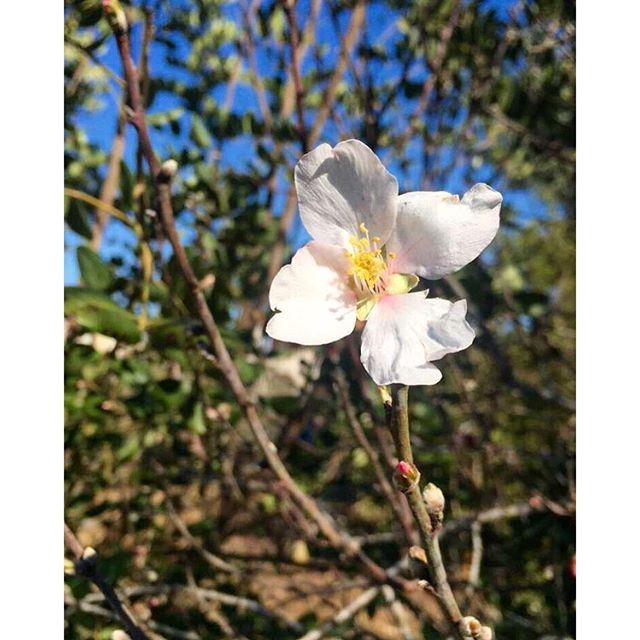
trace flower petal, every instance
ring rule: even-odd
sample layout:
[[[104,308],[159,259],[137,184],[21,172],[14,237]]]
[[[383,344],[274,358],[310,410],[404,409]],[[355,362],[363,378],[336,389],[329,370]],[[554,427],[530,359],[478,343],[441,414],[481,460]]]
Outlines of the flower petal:
[[[398,216],[395,230],[387,243],[387,251],[395,252],[396,256],[393,266],[394,271],[416,274],[428,279],[438,279],[458,270],[473,260],[488,246],[495,236],[499,226],[499,217],[502,200],[501,194],[485,184],[476,184],[463,197],[461,201],[445,192],[409,192],[398,197]]]
[[[413,293],[383,297],[370,313],[362,337],[361,360],[368,373],[378,385],[397,383],[409,385],[433,385],[443,377],[438,368],[431,363],[447,354],[465,349],[471,344],[475,334],[465,319],[467,307],[465,299],[454,303],[438,298],[427,299],[425,290]]]
[[[281,268],[271,284],[269,298],[271,309],[278,312],[269,321],[266,327],[267,334],[277,340],[305,345],[320,345],[335,341],[351,333],[354,329],[356,317],[356,295],[348,286],[348,261],[343,254],[343,248],[312,241],[297,251],[290,264]]]
[[[384,242],[390,235],[396,219],[398,186],[395,177],[388,172],[371,149],[359,140],[347,140],[336,145],[333,149],[327,144],[322,144],[302,157],[295,167],[295,180],[301,218],[306,228],[313,238],[325,243],[347,246],[349,236],[362,236],[359,225],[364,222],[372,237],[377,236]]]

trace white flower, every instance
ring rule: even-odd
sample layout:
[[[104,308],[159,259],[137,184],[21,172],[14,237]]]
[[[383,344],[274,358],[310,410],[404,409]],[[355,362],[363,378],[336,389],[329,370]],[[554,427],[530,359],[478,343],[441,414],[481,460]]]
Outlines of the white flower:
[[[410,292],[422,278],[437,279],[458,270],[476,258],[493,239],[498,229],[502,196],[486,184],[476,184],[461,199],[446,192],[412,192],[398,196],[398,182],[384,167],[372,150],[358,140],[348,140],[333,147],[323,144],[301,158],[294,171],[301,218],[313,240],[297,251],[290,264],[283,267],[273,280],[270,291],[270,306],[276,313],[267,324],[266,331],[274,339],[306,345],[318,345],[332,342],[352,333],[357,319],[367,321],[362,335],[361,360],[366,370],[378,385],[397,383],[409,385],[436,384],[443,376],[433,362],[447,354],[468,348],[475,334],[465,319],[466,300],[451,303],[442,299],[427,297],[427,291]]]

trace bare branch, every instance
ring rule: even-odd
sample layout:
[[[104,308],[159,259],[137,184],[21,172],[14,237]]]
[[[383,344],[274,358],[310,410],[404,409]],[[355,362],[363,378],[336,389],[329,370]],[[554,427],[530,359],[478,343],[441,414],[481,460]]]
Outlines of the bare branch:
[[[130,612],[126,610],[116,592],[97,569],[97,553],[90,547],[84,548],[68,525],[64,522],[64,536],[65,544],[74,556],[76,573],[91,580],[101,592],[104,598],[108,602],[117,618],[121,621],[126,631],[132,640],[149,640],[147,636],[138,625]]]
[[[405,492],[418,527],[428,560],[429,570],[433,583],[434,590],[438,597],[438,601],[450,625],[455,637],[463,640],[463,636],[459,628],[462,616],[452,590],[449,584],[441,553],[437,536],[428,513],[420,490],[418,477],[417,481],[409,488]],[[391,403],[385,403],[385,409],[387,413],[387,423],[395,442],[399,459],[413,465],[413,453],[410,440],[408,406],[408,387],[401,385],[391,385]]]
[[[137,71],[132,59],[128,31],[112,19],[111,23],[124,69],[132,109],[131,122],[137,131],[141,148],[155,181],[159,204],[161,222],[166,236],[172,247],[178,265],[186,282],[216,359],[216,365],[226,380],[249,425],[251,431],[262,451],[269,466],[295,501],[316,524],[321,532],[334,547],[357,559],[375,580],[382,583],[389,583],[404,589],[408,588],[407,581],[388,572],[365,554],[348,534],[341,532],[336,526],[332,518],[318,507],[316,501],[303,491],[289,473],[279,456],[276,447],[269,437],[257,411],[256,407],[242,381],[210,310],[199,282],[190,264],[176,228],[171,200],[170,183],[173,171],[160,164],[155,154],[148,132],[140,91]]]

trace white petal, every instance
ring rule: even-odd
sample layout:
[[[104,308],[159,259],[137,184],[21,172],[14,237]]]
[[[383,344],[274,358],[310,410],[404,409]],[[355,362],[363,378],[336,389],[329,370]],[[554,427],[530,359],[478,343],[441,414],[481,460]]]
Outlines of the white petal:
[[[458,270],[473,260],[488,246],[495,236],[499,226],[499,217],[502,200],[501,194],[485,184],[477,184],[464,195],[461,201],[445,192],[409,192],[398,197],[398,213],[396,227],[387,244],[387,250],[395,252],[397,257],[392,267],[396,272],[414,273],[428,279],[437,279]]]
[[[343,248],[312,241],[299,250],[294,256],[290,265],[282,267],[271,284],[269,298],[271,309],[277,312],[267,324],[266,331],[273,339],[305,345],[318,345],[333,342],[351,333],[354,329],[356,318],[356,295],[348,286],[348,261],[343,254]]]
[[[295,167],[295,180],[301,218],[306,228],[313,238],[326,243],[347,246],[349,236],[360,236],[359,225],[364,222],[372,237],[377,236],[384,242],[390,235],[396,219],[398,186],[395,177],[388,172],[371,149],[358,140],[347,140],[336,145],[333,149],[327,144],[322,144],[302,157]]]
[[[380,300],[369,315],[362,337],[361,360],[368,373],[378,385],[397,383],[409,385],[433,385],[443,377],[439,369],[430,362],[439,359],[447,354],[462,350],[470,346],[474,338],[474,332],[465,319],[467,307],[465,299],[454,303],[438,298],[427,299],[425,291],[406,294],[387,296]]]

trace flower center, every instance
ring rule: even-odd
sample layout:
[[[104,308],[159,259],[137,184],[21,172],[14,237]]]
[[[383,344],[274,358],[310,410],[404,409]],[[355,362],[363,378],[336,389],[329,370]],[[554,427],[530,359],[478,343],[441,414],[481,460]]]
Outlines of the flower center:
[[[370,238],[368,230],[364,223],[360,223],[359,227],[362,237],[351,236],[348,241],[352,247],[351,251],[345,250],[345,255],[350,263],[349,275],[352,277],[357,288],[370,293],[381,293],[384,289],[383,277],[388,272],[388,266],[380,246],[380,238],[376,237]],[[394,254],[389,254],[389,259],[395,258]]]

